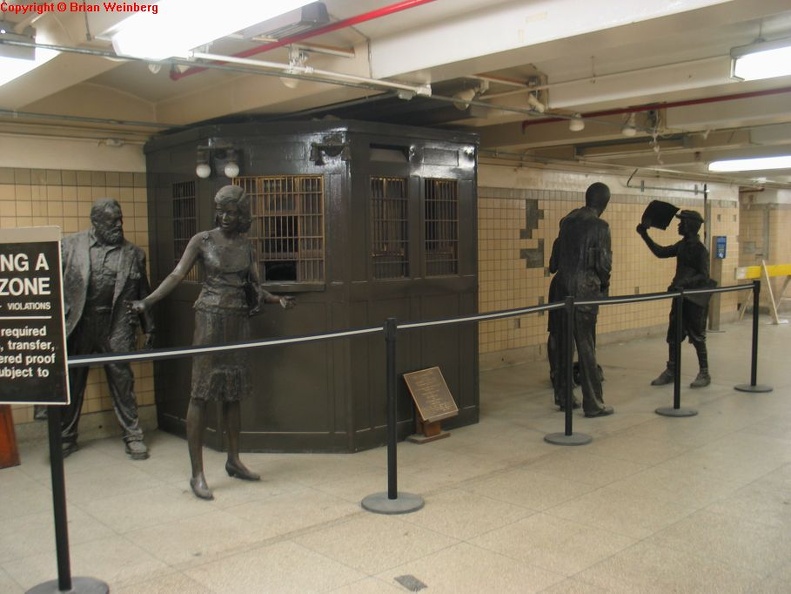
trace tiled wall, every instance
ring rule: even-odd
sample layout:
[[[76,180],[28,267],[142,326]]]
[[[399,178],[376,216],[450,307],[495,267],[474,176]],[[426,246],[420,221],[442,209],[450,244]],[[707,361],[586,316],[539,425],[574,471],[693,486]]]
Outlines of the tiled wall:
[[[124,230],[126,238],[148,252],[148,227],[146,185],[145,174],[141,173],[4,168],[0,168],[0,229],[48,225],[57,225],[66,234],[89,228],[91,204],[99,197],[109,197],[117,199],[121,205],[124,217]],[[102,368],[94,368],[90,371],[83,409],[83,414],[112,410],[111,400]],[[153,368],[150,362],[132,364],[135,375],[135,391],[141,409],[154,406]],[[32,407],[19,405],[13,408],[15,424],[32,422]]]
[[[788,231],[791,227],[791,204],[770,204],[750,202],[751,195],[743,196],[739,226],[740,243],[739,266],[760,266],[763,260],[769,265],[780,264],[791,264],[791,235]],[[791,300],[780,300],[782,289],[787,277],[776,277],[771,279],[773,293],[778,309],[789,310]],[[771,307],[771,298],[762,278],[761,299],[761,307]],[[787,297],[791,297],[791,290],[786,289]]]
[[[482,166],[479,177],[479,307],[482,312],[533,306],[545,302],[549,285],[548,267],[551,248],[561,217],[584,203],[584,189],[593,181],[606,181],[614,193],[603,218],[610,223],[613,241],[614,261],[611,295],[624,295],[664,291],[673,275],[675,260],[658,261],[648,250],[634,230],[646,205],[654,198],[669,201],[681,207],[703,210],[701,196],[669,191],[648,193],[624,187],[623,178],[590,179],[587,175]],[[67,234],[89,227],[90,206],[96,198],[107,196],[118,199],[123,209],[126,237],[148,251],[147,206],[144,173],[0,168],[0,228],[58,224]],[[546,315],[533,314],[479,324],[482,368],[545,355]],[[669,301],[603,306],[600,314],[598,331],[601,342],[666,330]],[[728,257],[724,262],[723,285],[731,284],[738,257],[738,191],[727,188],[714,188],[710,195],[713,234],[728,237]],[[111,414],[111,401],[101,369],[91,370],[84,411]],[[141,413],[149,411],[152,419],[155,404],[151,363],[133,364]],[[735,314],[740,292],[722,295],[723,320],[730,313]],[[659,244],[671,244],[679,239],[674,226],[665,231],[650,231]],[[17,406],[13,411],[16,424],[32,422],[32,407]],[[791,210],[782,211],[786,217],[776,229],[791,221]],[[776,244],[784,237],[778,230]]]
[[[532,306],[546,302],[550,278],[548,268],[552,244],[556,236],[561,218],[573,209],[584,205],[584,189],[593,181],[584,176],[557,176],[556,183],[534,178],[529,181],[536,189],[503,188],[486,185],[488,180],[509,176],[484,175],[478,194],[479,232],[479,309],[485,312]],[[647,204],[653,199],[665,200],[683,208],[692,208],[703,212],[702,196],[687,197],[678,193],[672,196],[623,191],[621,182],[606,181],[611,188],[612,198],[602,218],[610,224],[613,243],[613,268],[610,295],[631,295],[665,291],[675,272],[675,259],[659,260],[650,253],[635,229]],[[524,316],[480,323],[479,344],[483,368],[545,356],[547,315],[530,314]],[[605,306],[600,309],[598,332],[602,342],[618,338],[665,331],[670,302],[664,300]],[[737,264],[738,203],[731,192],[722,200],[710,200],[712,227],[712,234],[727,236],[730,249],[723,264],[723,285],[734,285],[733,272]],[[653,229],[649,232],[657,243],[667,245],[678,242],[677,225],[673,224],[665,231]],[[735,315],[739,293],[728,293],[721,296],[723,317]],[[546,189],[550,185],[565,189]]]

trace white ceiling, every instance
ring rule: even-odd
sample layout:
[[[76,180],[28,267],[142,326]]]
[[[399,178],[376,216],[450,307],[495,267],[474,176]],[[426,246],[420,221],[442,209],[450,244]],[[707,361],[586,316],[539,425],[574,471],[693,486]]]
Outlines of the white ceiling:
[[[757,155],[791,154],[791,77],[743,83],[730,78],[730,49],[761,39],[791,38],[791,5],[788,0],[655,0],[651,3],[620,0],[486,0],[325,0],[333,31],[299,40],[314,72],[292,89],[285,86],[272,64],[288,64],[288,48],[270,40],[247,40],[237,36],[216,41],[202,52],[221,57],[241,54],[267,64],[219,64],[203,60],[163,62],[155,74],[146,62],[114,58],[111,44],[100,35],[123,16],[104,13],[49,12],[31,17],[8,13],[3,17],[21,29],[32,24],[38,39],[65,50],[51,62],[0,88],[0,131],[27,134],[90,136],[137,142],[164,130],[208,121],[324,117],[362,119],[476,131],[481,137],[481,158],[618,172],[639,177],[664,176],[791,188],[791,170],[755,172],[737,177],[707,176],[705,167],[710,160]],[[482,84],[489,88],[462,111],[452,104],[453,93]],[[408,101],[375,82],[398,83],[419,93]],[[620,134],[621,123],[634,112],[639,132],[629,139]],[[570,132],[567,119],[578,112],[587,122],[584,131]],[[531,92],[548,108],[543,114],[532,111],[526,99]],[[212,18],[201,13],[190,18]]]

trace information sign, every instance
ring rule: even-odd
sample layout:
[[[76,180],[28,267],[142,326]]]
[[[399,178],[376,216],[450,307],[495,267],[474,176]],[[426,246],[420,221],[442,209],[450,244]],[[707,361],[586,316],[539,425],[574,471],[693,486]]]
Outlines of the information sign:
[[[36,227],[0,230],[0,404],[23,404],[65,405],[69,404],[69,394],[63,308],[60,241],[61,233],[59,227]]]

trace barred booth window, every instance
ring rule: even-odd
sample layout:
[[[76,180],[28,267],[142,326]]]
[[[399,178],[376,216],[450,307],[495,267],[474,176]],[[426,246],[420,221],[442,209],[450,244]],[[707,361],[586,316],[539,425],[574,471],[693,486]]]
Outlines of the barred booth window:
[[[426,276],[454,275],[458,273],[458,184],[456,180],[440,179],[424,179],[425,199],[425,256]]]
[[[314,283],[323,282],[325,273],[324,206],[324,176],[282,175],[280,176],[246,177],[235,178],[234,183],[243,187],[250,198],[252,214],[252,223],[249,234],[258,255],[262,279],[266,281],[290,281],[304,283]]]
[[[379,279],[405,278],[409,276],[408,255],[408,211],[407,178],[379,177],[371,177],[371,200],[373,277]]]
[[[175,183],[172,186],[172,216],[174,251],[174,265],[178,263],[190,239],[197,231],[196,198],[195,181]],[[184,279],[188,281],[199,282],[199,277],[198,267],[193,267]]]

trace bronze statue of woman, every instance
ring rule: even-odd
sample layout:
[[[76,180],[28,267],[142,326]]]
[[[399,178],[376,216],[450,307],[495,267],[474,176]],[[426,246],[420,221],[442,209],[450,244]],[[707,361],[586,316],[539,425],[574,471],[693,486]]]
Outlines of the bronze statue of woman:
[[[288,309],[294,305],[293,297],[276,296],[263,289],[252,243],[246,236],[251,224],[250,200],[240,186],[227,185],[221,188],[214,198],[216,228],[193,235],[175,268],[151,294],[142,300],[130,302],[129,307],[134,312],[145,311],[172,291],[185,277],[197,262],[203,268],[203,287],[195,303],[195,326],[193,345],[223,344],[244,341],[250,338],[250,317],[258,312],[261,303],[274,303]],[[258,481],[261,477],[247,468],[239,459],[239,439],[241,427],[241,400],[252,393],[251,376],[245,350],[197,355],[193,358],[191,392],[186,421],[187,437],[192,473],[190,485],[195,495],[203,499],[214,499],[204,475],[202,451],[206,420],[207,401],[222,401],[223,426],[228,438],[228,454],[225,469],[229,476],[245,480]],[[251,288],[253,293],[252,301],[248,293]]]

